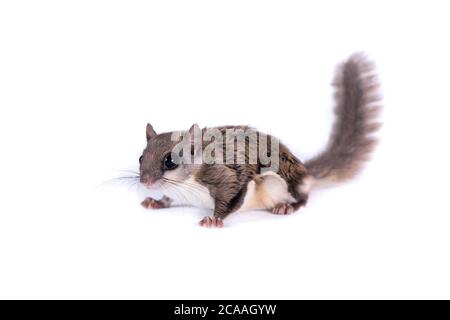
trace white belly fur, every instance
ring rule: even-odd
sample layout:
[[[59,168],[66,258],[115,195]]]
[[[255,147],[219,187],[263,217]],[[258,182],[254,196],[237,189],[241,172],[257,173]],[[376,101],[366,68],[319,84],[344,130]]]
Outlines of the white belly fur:
[[[249,182],[247,188],[247,192],[242,205],[238,211],[242,211],[262,209],[271,209],[281,203],[292,203],[296,201],[288,191],[288,187],[286,181],[277,174],[269,171],[257,177],[256,179]],[[214,209],[214,199],[210,196],[209,191],[206,187],[196,182],[193,176],[184,182],[176,186],[169,185],[164,188],[164,194],[173,199],[175,205],[190,205],[196,207],[210,209]]]
[[[206,187],[200,184],[192,177],[191,177],[185,181],[180,183],[176,186],[171,185],[169,186],[165,186],[164,194],[174,200],[174,205],[188,205],[196,207],[210,209],[214,209],[214,199],[210,196],[209,191]]]

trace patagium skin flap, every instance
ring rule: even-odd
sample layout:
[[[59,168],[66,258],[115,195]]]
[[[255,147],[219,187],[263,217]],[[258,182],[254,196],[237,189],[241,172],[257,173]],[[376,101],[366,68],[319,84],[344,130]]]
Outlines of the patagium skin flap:
[[[306,205],[309,193],[316,187],[326,183],[338,183],[347,181],[355,177],[363,168],[377,142],[373,134],[379,129],[378,115],[381,108],[380,102],[379,87],[374,66],[362,52],[353,55],[337,67],[333,84],[335,92],[335,120],[327,146],[316,156],[304,162],[291,153],[289,149],[276,138],[246,126],[228,126],[200,129],[196,124],[182,134],[192,142],[198,133],[203,139],[197,144],[189,145],[184,154],[188,155],[192,162],[175,162],[175,150],[179,141],[173,139],[175,132],[157,134],[151,125],[147,123],[146,132],[147,144],[140,159],[140,182],[149,188],[157,187],[161,189],[165,196],[161,199],[146,198],[141,204],[146,208],[153,209],[166,208],[174,204],[187,205],[211,209],[213,214],[202,219],[199,224],[205,227],[222,227],[224,219],[231,213],[240,211],[261,209],[284,215],[289,214]],[[228,139],[230,132],[245,132],[244,136],[236,135],[237,143],[234,139]],[[205,161],[204,154],[211,154],[215,159],[213,163]],[[212,146],[205,141],[214,136]],[[197,161],[198,150],[204,157]],[[239,141],[244,142],[244,148],[239,148]]]

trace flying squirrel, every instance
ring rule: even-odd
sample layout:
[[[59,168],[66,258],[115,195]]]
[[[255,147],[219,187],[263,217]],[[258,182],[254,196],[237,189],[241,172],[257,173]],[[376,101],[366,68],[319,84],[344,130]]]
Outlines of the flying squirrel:
[[[181,161],[174,152],[181,140],[174,139],[178,132],[169,132],[157,134],[150,123],[146,127],[147,144],[140,159],[139,181],[148,188],[160,188],[165,196],[158,200],[148,197],[141,203],[143,207],[151,209],[167,208],[173,205],[187,205],[211,209],[213,214],[200,220],[199,225],[206,227],[223,227],[225,218],[232,213],[247,210],[268,210],[275,214],[282,215],[291,214],[307,203],[309,194],[314,187],[326,183],[340,183],[350,180],[360,172],[377,142],[373,135],[381,125],[377,120],[381,107],[380,102],[379,87],[373,65],[363,53],[356,53],[337,67],[333,83],[335,102],[335,119],[327,146],[323,151],[311,159],[303,162],[290,152],[288,148],[277,139],[246,126],[228,126],[200,129],[197,123],[179,135],[188,138],[189,148],[184,150],[183,155],[193,161]],[[214,134],[213,149],[209,148],[209,154],[213,155],[214,161],[198,161],[198,153],[207,151],[208,146],[205,137],[212,130]],[[245,142],[244,148],[237,148],[235,138],[239,133]],[[224,137],[230,132],[240,132],[231,139]],[[203,136],[199,144],[193,143],[197,135]],[[216,135],[223,134],[223,139]]]

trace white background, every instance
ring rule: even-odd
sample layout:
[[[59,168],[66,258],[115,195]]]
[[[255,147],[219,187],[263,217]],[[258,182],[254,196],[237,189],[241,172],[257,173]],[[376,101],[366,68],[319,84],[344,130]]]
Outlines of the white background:
[[[449,9],[444,1],[236,1],[1,1],[0,12],[0,298],[256,298],[450,298],[450,212],[448,203],[450,86]],[[196,223],[208,212],[189,207],[147,212],[138,205],[146,193],[139,187],[107,180],[125,174],[117,169],[137,169],[137,162],[145,143],[145,124],[150,121],[158,132],[187,128],[196,121],[202,126],[249,124],[278,136],[303,159],[313,156],[326,142],[332,122],[332,90],[330,85],[335,65],[355,51],[366,51],[378,65],[385,105],[380,144],[363,174],[356,180],[340,187],[314,192],[306,209],[284,218],[260,211],[230,216],[224,229],[202,229]]]

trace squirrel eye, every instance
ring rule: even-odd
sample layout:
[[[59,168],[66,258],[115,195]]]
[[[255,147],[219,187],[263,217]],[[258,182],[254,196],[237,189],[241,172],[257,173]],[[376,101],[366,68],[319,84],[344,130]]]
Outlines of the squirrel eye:
[[[139,162],[141,165],[142,161],[143,156],[141,155],[139,159]]]
[[[164,157],[163,161],[163,165],[164,169],[169,169],[167,170],[175,169],[177,166],[177,164],[173,162],[171,155],[171,153],[169,153]]]

